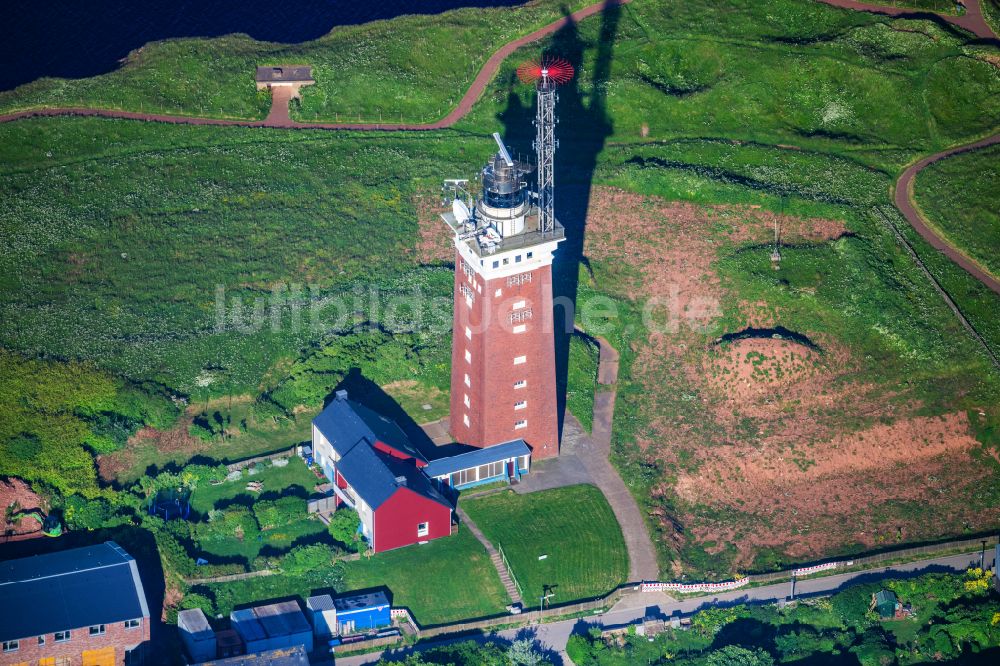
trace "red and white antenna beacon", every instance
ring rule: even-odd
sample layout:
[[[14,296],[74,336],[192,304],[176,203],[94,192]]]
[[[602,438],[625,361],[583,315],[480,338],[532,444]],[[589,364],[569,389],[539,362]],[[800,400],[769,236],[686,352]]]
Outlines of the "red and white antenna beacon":
[[[533,145],[536,152],[537,164],[537,185],[539,230],[544,236],[554,232],[554,155],[558,142],[555,136],[555,127],[557,120],[555,114],[555,104],[557,100],[556,88],[572,79],[574,72],[572,65],[563,58],[547,56],[539,60],[523,62],[517,69],[517,74],[522,83],[535,83],[537,92],[536,137]]]

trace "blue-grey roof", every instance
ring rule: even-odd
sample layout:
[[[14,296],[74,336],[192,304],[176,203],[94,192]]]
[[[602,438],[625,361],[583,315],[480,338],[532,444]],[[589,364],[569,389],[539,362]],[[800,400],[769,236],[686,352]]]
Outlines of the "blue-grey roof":
[[[453,506],[438,490],[427,476],[421,470],[411,463],[394,458],[386,455],[378,454],[392,473],[398,486],[400,479],[405,479],[405,486],[416,493],[450,508]]]
[[[424,472],[431,477],[438,477],[462,470],[511,458],[530,454],[530,450],[522,438],[501,444],[471,451],[454,456],[439,459],[432,461],[424,468]]]
[[[0,562],[0,640],[22,639],[55,632],[149,617],[149,612],[135,560],[113,542],[109,541],[102,544],[36,556]]]
[[[352,447],[336,465],[338,471],[359,496],[374,510],[383,504],[401,487],[405,486],[419,494],[451,508],[451,505],[433,486],[425,475],[410,462],[403,461],[381,453],[365,444]]]
[[[371,608],[388,606],[389,602],[387,597],[383,591],[375,591],[367,593],[343,596],[336,598],[333,602],[338,613],[347,613]]]
[[[374,449],[367,445],[359,445],[350,449],[336,464],[337,469],[352,488],[372,509],[376,509],[392,496],[397,489],[395,475],[390,471],[383,458]]]
[[[311,632],[311,628],[297,602],[290,600],[266,605],[232,611],[230,618],[232,626],[246,642],[258,641],[267,638],[290,636]]]
[[[345,456],[360,440],[372,443],[377,440],[410,456],[422,460],[424,458],[401,429],[391,420],[358,403],[347,399],[346,392],[339,392],[336,397],[312,422],[327,439],[340,456]]]

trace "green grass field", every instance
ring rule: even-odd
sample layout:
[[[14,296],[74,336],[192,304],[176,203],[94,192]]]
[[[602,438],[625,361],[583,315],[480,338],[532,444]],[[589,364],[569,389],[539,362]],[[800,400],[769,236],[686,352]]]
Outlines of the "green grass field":
[[[403,548],[345,564],[345,590],[356,590],[384,586],[391,590],[393,607],[407,607],[420,625],[432,625],[503,613],[509,601],[486,551],[468,530],[461,528],[457,534],[425,544]]]
[[[935,163],[921,171],[914,182],[914,199],[926,219],[953,244],[995,276],[1000,275],[1000,146],[993,146],[982,150],[956,155]]]
[[[254,481],[263,483],[263,495],[271,495],[275,493],[281,495],[298,493],[305,497],[312,494],[315,486],[321,482],[312,471],[308,469],[300,458],[293,457],[285,467],[268,465],[261,472],[251,475],[245,472],[241,479],[234,481],[226,481],[218,485],[202,484],[191,494],[191,508],[204,515],[221,503],[235,500],[252,504],[260,495],[246,490],[247,482]]]
[[[464,501],[463,507],[475,523],[493,543],[501,545],[523,592],[525,605],[530,607],[536,604],[544,586],[552,586],[553,597],[549,603],[558,604],[605,594],[624,582],[628,573],[628,558],[621,532],[610,506],[596,486],[579,485],[523,495],[509,492]]]
[[[568,411],[574,415],[588,432],[592,429],[594,397],[597,386],[597,375],[599,359],[599,349],[595,343],[575,333],[570,342],[567,379],[566,402]]]
[[[259,473],[250,475],[245,472],[242,478],[236,481],[227,481],[219,485],[202,484],[191,494],[191,510],[198,513],[202,521],[206,520],[210,511],[214,509],[225,510],[228,506],[239,505],[251,508],[259,501],[292,495],[308,498],[319,481],[299,458],[292,458],[286,467],[267,466]],[[273,554],[285,552],[298,542],[330,542],[326,527],[319,520],[303,511],[301,516],[278,527],[262,530],[257,538],[247,539],[202,539],[198,555],[209,559],[216,558],[227,559],[236,558],[250,564],[260,553]],[[254,493],[247,490],[245,485],[251,480],[263,483],[262,493]]]
[[[585,0],[563,3],[545,0],[516,9],[466,8],[435,16],[406,16],[354,26],[337,27],[319,39],[298,44],[256,42],[245,35],[232,35],[211,39],[178,39],[149,43],[131,54],[123,67],[107,74],[86,79],[42,79],[0,95],[0,107],[3,111],[44,106],[89,106],[161,113],[232,118],[264,118],[270,105],[269,92],[258,93],[253,79],[257,65],[312,64],[316,85],[309,87],[303,104],[296,112],[304,119],[376,120],[403,117],[410,121],[430,121],[443,117],[470,84],[479,68],[499,46],[561,17],[564,6],[570,11],[589,3]]]

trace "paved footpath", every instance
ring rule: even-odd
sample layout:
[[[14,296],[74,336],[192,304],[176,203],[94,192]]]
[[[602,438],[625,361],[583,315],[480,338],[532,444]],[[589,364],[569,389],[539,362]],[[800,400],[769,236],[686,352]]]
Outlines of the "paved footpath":
[[[566,412],[559,458],[534,464],[531,473],[514,487],[515,492],[524,493],[582,483],[592,483],[600,489],[611,507],[621,528],[629,557],[628,581],[659,580],[659,568],[656,552],[641,512],[635,499],[609,460],[611,436],[615,399],[615,392],[619,363],[619,354],[605,339],[597,338],[600,348],[598,372],[598,383],[600,387],[595,395],[592,434],[588,435],[576,418]]]
[[[590,626],[613,627],[634,623],[650,615],[668,618],[677,614],[686,615],[709,608],[747,603],[762,604],[773,603],[789,597],[790,583],[782,583],[686,599],[678,601],[660,593],[644,593],[627,596],[606,613],[585,618],[566,620],[499,632],[495,634],[467,636],[420,644],[421,649],[466,640],[482,642],[489,640],[511,641],[526,636],[534,639],[542,647],[559,655],[564,665],[572,664],[564,651],[569,637],[572,633],[584,633]],[[856,572],[807,579],[796,582],[796,597],[827,595],[856,584],[936,572],[960,572],[971,566],[980,566],[980,551],[971,553],[939,557],[887,567],[879,567]],[[419,651],[413,647],[337,659],[336,664],[343,666],[360,666],[377,662],[383,656],[402,659],[407,655]],[[986,551],[984,565],[991,568],[994,563],[994,549]]]
[[[894,203],[910,224],[930,245],[941,252],[994,292],[1000,295],[1000,281],[928,225],[921,215],[913,199],[913,188],[916,175],[923,169],[933,163],[956,154],[983,148],[1000,143],[1000,133],[976,142],[952,148],[922,159],[908,167],[899,178],[895,186]]]
[[[596,392],[594,405],[592,435],[581,440],[578,449],[584,465],[608,500],[621,527],[629,556],[630,566],[629,581],[659,580],[659,567],[655,548],[650,538],[646,523],[635,499],[610,461],[611,432],[616,394],[614,386],[617,380],[619,365],[619,354],[605,339],[597,338],[600,348],[598,382],[604,389]]]

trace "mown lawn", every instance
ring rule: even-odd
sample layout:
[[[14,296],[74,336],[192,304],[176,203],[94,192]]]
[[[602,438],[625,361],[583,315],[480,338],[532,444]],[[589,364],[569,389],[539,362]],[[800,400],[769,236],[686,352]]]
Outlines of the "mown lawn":
[[[467,529],[460,529],[457,534],[425,544],[406,547],[344,564],[345,591],[385,586],[392,592],[393,607],[407,607],[420,625],[431,625],[502,613],[509,600],[485,549]]]
[[[530,607],[538,603],[544,586],[552,586],[550,603],[557,604],[603,595],[624,582],[628,572],[628,557],[621,531],[610,507],[599,490],[592,485],[579,485],[523,495],[509,492],[464,501],[463,507],[488,538],[495,543],[500,543],[522,588],[525,604]]]
[[[314,488],[320,481],[312,471],[308,469],[300,458],[293,457],[285,467],[268,465],[259,473],[250,476],[245,469],[241,480],[223,482],[215,486],[206,483],[200,484],[191,496],[191,509],[201,514],[207,514],[209,510],[220,507],[222,503],[245,503],[249,506],[261,496],[272,499],[276,496],[299,494],[305,497],[311,494]],[[250,480],[263,483],[263,489],[260,494],[252,493],[245,488]]]
[[[914,198],[925,218],[951,242],[994,275],[1000,275],[1000,144],[983,149],[950,157],[930,165],[917,175],[914,185]]]

